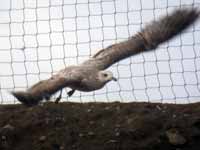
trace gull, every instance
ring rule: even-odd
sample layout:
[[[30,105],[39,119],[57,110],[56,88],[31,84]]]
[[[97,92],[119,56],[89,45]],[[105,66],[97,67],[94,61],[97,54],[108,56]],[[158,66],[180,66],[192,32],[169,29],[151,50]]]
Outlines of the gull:
[[[126,40],[112,45],[97,52],[97,53],[81,64],[74,66],[70,66],[65,68],[61,70],[50,78],[45,80],[40,81],[24,91],[12,91],[11,94],[15,97],[22,103],[27,106],[33,106],[39,104],[43,100],[50,100],[51,96],[60,90],[60,94],[55,102],[58,103],[62,96],[62,89],[67,87],[72,89],[67,94],[71,97],[76,90],[81,91],[87,92],[97,90],[103,88],[108,82],[113,81],[117,81],[112,72],[105,70],[110,66],[119,61],[126,58],[140,53],[149,51],[154,50],[161,44],[171,39],[179,34],[197,20],[199,16],[200,12],[195,8],[180,8],[175,10],[171,13],[149,23],[139,32]]]

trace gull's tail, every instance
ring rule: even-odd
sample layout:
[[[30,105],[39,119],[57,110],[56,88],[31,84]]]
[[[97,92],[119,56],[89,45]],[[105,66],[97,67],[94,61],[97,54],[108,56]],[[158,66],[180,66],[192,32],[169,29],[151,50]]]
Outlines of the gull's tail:
[[[65,87],[67,86],[67,82],[66,82],[65,78],[61,77],[55,75],[55,76],[50,78],[46,80],[43,80],[35,84],[31,87],[25,91],[21,91],[11,92],[12,95],[23,104],[27,106],[32,106],[36,105],[41,101],[44,99],[47,100],[49,100],[53,94]]]
[[[11,94],[15,97],[22,103],[27,106],[30,106],[37,105],[39,101],[36,100],[30,93],[22,91],[18,91],[16,92],[12,91]]]

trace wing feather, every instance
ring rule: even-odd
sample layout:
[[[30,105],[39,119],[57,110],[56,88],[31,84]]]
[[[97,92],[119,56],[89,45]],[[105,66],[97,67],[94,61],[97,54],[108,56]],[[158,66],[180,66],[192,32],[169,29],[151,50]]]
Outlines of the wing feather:
[[[82,65],[91,66],[89,67],[94,67],[100,70],[103,70],[115,63],[130,56],[146,51],[152,50],[154,49],[160,44],[167,41],[175,36],[180,33],[190,25],[198,18],[200,13],[198,12],[196,8],[182,8],[184,9],[180,9],[176,10],[169,15],[165,16],[161,18],[157,21],[153,21],[142,30],[142,31],[131,37],[127,40],[116,44],[114,44],[106,48],[101,50],[88,60],[83,63]]]
[[[16,97],[19,101],[28,106],[31,106],[36,105],[41,101],[44,99],[49,100],[51,96],[57,92],[58,91],[68,86],[80,84],[81,80],[80,76],[73,75],[72,76],[70,71],[74,68],[73,67],[69,67],[69,68],[64,69],[59,72],[48,79],[40,81],[29,88],[25,91],[21,91],[11,92],[12,95]]]

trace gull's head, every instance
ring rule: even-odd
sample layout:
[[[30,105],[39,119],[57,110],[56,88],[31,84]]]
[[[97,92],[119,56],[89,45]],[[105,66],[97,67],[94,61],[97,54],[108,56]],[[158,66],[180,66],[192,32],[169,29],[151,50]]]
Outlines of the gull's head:
[[[113,81],[117,81],[117,78],[114,77],[112,72],[108,71],[100,71],[99,74],[99,78],[101,81],[106,83],[113,80]]]

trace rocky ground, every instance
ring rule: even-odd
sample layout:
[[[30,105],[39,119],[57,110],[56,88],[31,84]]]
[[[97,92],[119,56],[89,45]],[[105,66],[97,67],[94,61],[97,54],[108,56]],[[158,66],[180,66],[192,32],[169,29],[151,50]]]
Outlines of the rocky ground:
[[[116,103],[86,103],[82,104],[78,103],[62,103],[58,104],[50,103],[45,103],[44,106],[38,106],[30,108],[20,105],[0,105],[0,150],[200,150],[200,103],[183,105],[165,104],[137,103]]]

